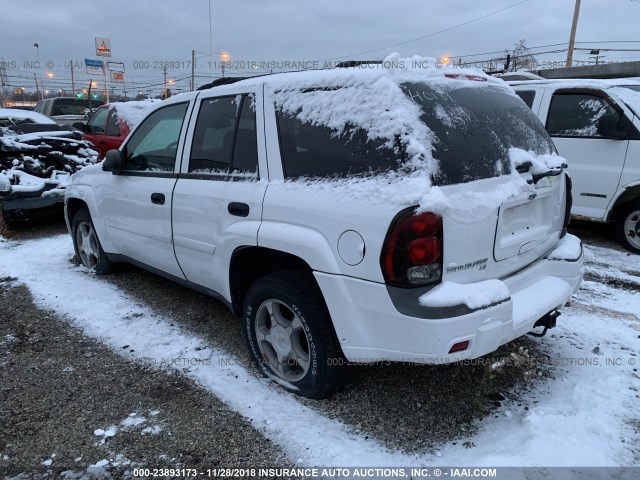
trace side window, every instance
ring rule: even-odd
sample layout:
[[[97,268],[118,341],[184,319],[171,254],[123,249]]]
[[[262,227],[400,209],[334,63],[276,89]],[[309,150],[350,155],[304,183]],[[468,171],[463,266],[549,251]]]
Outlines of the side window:
[[[124,170],[143,171],[174,172],[178,143],[188,103],[181,103],[168,106],[155,111],[146,118],[131,137],[125,148],[125,163]]]
[[[533,91],[516,91],[516,94],[526,103],[529,108],[532,108],[535,97],[535,92]]]
[[[42,100],[38,102],[34,108],[34,112],[35,111],[39,113],[43,113],[44,101]]]
[[[190,154],[189,173],[208,174],[226,174],[230,172],[257,173],[257,138],[255,108],[252,95],[236,95],[227,97],[212,98],[203,100],[198,115]]]
[[[115,112],[115,109],[110,109],[106,129],[106,135],[111,136],[120,136],[120,129],[118,123],[118,118]],[[101,110],[107,110],[105,107]]]
[[[232,172],[253,173],[257,175],[257,165],[258,159],[255,103],[253,95],[244,96],[240,113],[236,136],[232,167]]]
[[[576,137],[606,137],[611,130],[616,128],[620,119],[620,114],[604,99],[596,95],[587,93],[555,93],[552,99],[548,115],[546,127],[549,135]]]
[[[108,108],[99,108],[95,113],[89,120],[87,123],[87,129],[88,133],[97,134],[103,134],[105,130],[105,125],[107,118],[108,112]]]
[[[397,152],[385,146],[382,140],[371,140],[363,129],[347,128],[342,132],[337,132],[327,127],[302,122],[296,117],[277,110],[278,127],[281,153],[285,178],[316,177],[334,178],[356,175],[367,175],[397,169],[403,155],[403,149],[399,147]]]

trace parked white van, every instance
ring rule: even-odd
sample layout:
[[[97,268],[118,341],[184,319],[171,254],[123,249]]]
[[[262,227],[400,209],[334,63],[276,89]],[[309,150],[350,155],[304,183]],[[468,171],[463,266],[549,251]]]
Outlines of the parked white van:
[[[572,217],[599,222],[614,222],[622,245],[632,252],[640,253],[640,80],[575,80],[534,80],[510,82],[516,92],[532,109],[545,125],[557,148],[560,155],[568,159],[570,172],[573,183],[573,200]]]

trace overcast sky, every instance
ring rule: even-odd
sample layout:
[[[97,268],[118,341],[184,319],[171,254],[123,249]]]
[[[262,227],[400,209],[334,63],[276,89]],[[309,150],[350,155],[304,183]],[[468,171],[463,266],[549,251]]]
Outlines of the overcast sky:
[[[575,0],[529,0],[483,19],[433,36],[394,47],[383,48],[456,26],[518,3],[519,0],[450,0],[446,1],[398,0],[391,2],[356,0],[295,1],[291,0],[212,0],[213,48],[215,52],[227,51],[240,68],[226,70],[233,76],[249,70],[242,62],[293,61],[382,58],[395,50],[404,55],[443,56],[460,56],[503,50],[524,37],[529,47],[568,42]],[[96,58],[94,37],[110,37],[113,55],[111,60],[125,62],[126,80],[140,89],[162,88],[163,70],[153,69],[159,61],[174,61],[167,77],[176,80],[176,89],[187,89],[192,49],[198,54],[197,84],[205,83],[209,74],[209,0],[186,0],[182,3],[151,0],[72,1],[0,0],[5,13],[0,31],[0,57],[8,64],[9,85],[33,87],[33,73],[44,81],[45,88],[69,87],[70,73],[63,63],[72,59],[80,63],[86,58]],[[576,46],[591,47],[640,49],[640,0],[583,0],[576,41],[595,42]],[[640,52],[603,52],[605,60],[640,59]],[[564,60],[566,52],[539,55],[539,60]],[[84,70],[76,71],[76,80],[80,83],[89,78]],[[577,51],[574,59],[589,60],[589,52]],[[595,43],[612,40],[638,41],[634,43]],[[381,48],[381,50],[363,55],[355,54]],[[538,49],[543,52],[567,46]],[[40,68],[32,64],[39,56]],[[47,79],[47,71],[54,74],[54,79]]]

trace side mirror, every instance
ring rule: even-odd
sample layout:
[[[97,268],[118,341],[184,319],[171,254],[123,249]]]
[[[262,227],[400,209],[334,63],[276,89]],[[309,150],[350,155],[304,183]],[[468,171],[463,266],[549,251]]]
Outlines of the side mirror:
[[[76,122],[72,124],[73,128],[74,128],[85,133],[87,133],[87,125],[81,122]]]
[[[617,139],[619,140],[628,138],[626,132],[619,130],[620,116],[621,115],[605,114],[598,119],[597,124],[597,132],[598,136],[607,138],[612,139]]]
[[[103,162],[102,169],[103,171],[107,171],[116,172],[122,170],[124,163],[121,151],[116,149],[112,149],[107,152],[105,159]]]

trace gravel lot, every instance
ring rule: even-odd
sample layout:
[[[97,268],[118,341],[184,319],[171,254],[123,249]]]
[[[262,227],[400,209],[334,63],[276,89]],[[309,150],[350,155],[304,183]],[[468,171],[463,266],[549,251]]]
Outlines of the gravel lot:
[[[205,467],[217,466],[288,466],[289,461],[278,448],[253,428],[249,422],[188,379],[129,362],[83,335],[63,320],[34,306],[28,290],[9,279],[1,279],[0,298],[8,308],[8,318],[0,324],[0,475],[59,473],[64,470],[84,471],[103,458],[113,460],[111,473],[119,477],[136,465]],[[407,452],[434,451],[441,442],[461,441],[478,428],[478,420],[490,415],[499,416],[505,399],[527,409],[522,396],[542,378],[555,375],[553,370],[532,370],[517,359],[545,356],[545,342],[559,341],[552,335],[544,339],[521,338],[471,365],[423,366],[405,365],[350,367],[346,389],[325,401],[301,400],[306,405],[389,447]],[[215,346],[237,357],[249,370],[254,371],[242,339],[240,323],[220,302],[132,266],[125,265],[103,279]],[[26,225],[3,232],[5,238],[34,239],[67,232],[64,223],[54,221]],[[612,247],[610,231],[604,227],[577,224],[578,232],[590,244]],[[124,428],[120,423],[132,413],[148,419],[138,427]],[[115,436],[106,438],[94,435],[95,429],[106,429],[113,424],[119,427]],[[505,357],[511,361],[508,369],[490,367]],[[160,426],[161,432],[142,434],[144,427]],[[51,466],[41,465],[55,453]]]
[[[279,449],[254,429],[248,421],[189,380],[181,376],[147,368],[127,361],[107,348],[86,337],[53,314],[35,307],[28,289],[15,283],[8,277],[0,280],[0,301],[6,316],[0,324],[0,477],[27,473],[29,478],[59,474],[64,471],[93,472],[91,466],[104,459],[112,461],[107,471],[115,477],[127,476],[135,466],[178,468],[182,467],[197,468],[244,466],[262,467],[268,465],[286,467],[290,464]],[[119,428],[113,437],[94,435],[96,429],[108,430],[112,424]],[[141,418],[147,419],[139,425],[123,426],[122,420]],[[42,464],[51,459],[51,465]]]

